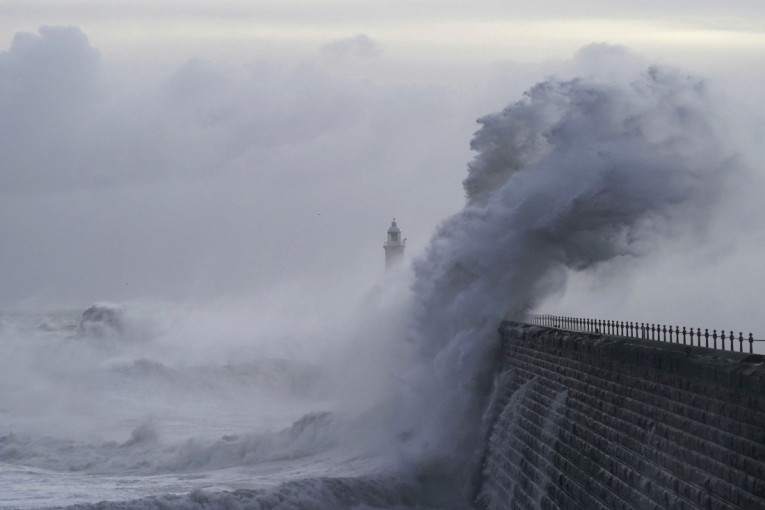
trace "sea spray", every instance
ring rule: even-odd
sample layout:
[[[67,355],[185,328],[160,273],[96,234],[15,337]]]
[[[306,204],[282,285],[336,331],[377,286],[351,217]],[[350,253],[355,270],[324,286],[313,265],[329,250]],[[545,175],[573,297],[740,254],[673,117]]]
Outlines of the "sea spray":
[[[53,321],[31,335],[6,324],[2,381],[11,390],[4,396],[0,459],[9,474],[4,502],[15,507],[27,494],[13,487],[45,486],[37,506],[79,502],[111,508],[453,508],[469,506],[487,424],[498,414],[487,409],[499,347],[496,329],[503,316],[520,317],[541,299],[565,285],[567,273],[642,255],[665,238],[703,232],[728,179],[739,166],[718,126],[715,107],[701,82],[662,68],[650,68],[628,78],[548,80],[530,89],[521,101],[483,119],[471,146],[478,153],[468,168],[466,208],[440,226],[425,256],[415,264],[411,290],[400,287],[407,274],[393,274],[357,313],[340,314],[337,304],[323,288],[320,295],[271,292],[260,302],[206,308],[137,310],[120,305],[119,322],[97,313],[64,327]],[[322,301],[340,326],[332,327],[316,305]],[[93,486],[103,489],[104,497],[88,493]],[[502,404],[506,398],[497,390],[494,400]],[[38,483],[42,480],[61,480],[55,485]],[[114,501],[97,505],[97,497]]]
[[[742,169],[721,128],[717,110],[702,81],[667,68],[651,67],[617,79],[578,78],[571,80],[550,79],[531,88],[523,99],[499,112],[479,119],[481,126],[470,145],[477,152],[464,183],[468,201],[462,211],[442,223],[423,258],[416,262],[409,333],[412,360],[405,379],[416,391],[407,390],[406,449],[427,469],[437,468],[462,480],[471,480],[483,436],[481,417],[488,396],[499,347],[496,329],[504,317],[521,318],[546,296],[565,287],[567,271],[585,271],[618,260],[645,255],[666,238],[691,237],[706,230],[729,176]]]

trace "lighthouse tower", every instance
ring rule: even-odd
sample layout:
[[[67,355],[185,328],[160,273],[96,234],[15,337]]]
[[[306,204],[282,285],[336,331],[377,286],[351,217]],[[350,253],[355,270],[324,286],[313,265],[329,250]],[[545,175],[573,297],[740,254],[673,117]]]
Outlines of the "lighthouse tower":
[[[406,244],[406,240],[401,238],[401,231],[398,227],[394,217],[390,227],[387,233],[387,240],[384,245],[385,255],[386,270],[389,270],[403,260],[404,251]]]

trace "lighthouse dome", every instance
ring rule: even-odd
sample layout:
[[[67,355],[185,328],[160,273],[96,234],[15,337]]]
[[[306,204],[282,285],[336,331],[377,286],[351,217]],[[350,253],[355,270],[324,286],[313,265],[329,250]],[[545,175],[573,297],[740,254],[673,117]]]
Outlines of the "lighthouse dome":
[[[389,234],[394,233],[400,233],[401,231],[398,227],[396,222],[394,219],[393,221],[390,228],[389,227],[388,232]]]

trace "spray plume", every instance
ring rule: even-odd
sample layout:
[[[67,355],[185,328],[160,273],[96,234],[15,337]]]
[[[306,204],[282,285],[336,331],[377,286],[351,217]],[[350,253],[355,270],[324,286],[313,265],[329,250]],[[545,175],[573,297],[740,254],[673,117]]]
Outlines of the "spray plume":
[[[462,211],[445,221],[435,234],[424,258],[414,264],[413,311],[408,334],[413,351],[409,381],[420,390],[409,403],[416,423],[409,423],[408,447],[429,464],[441,466],[465,479],[465,469],[481,438],[480,415],[490,392],[492,371],[499,349],[496,329],[503,318],[521,318],[544,297],[565,287],[568,270],[583,271],[620,259],[645,255],[664,238],[704,232],[726,179],[738,165],[724,137],[704,83],[671,70],[653,67],[621,80],[576,79],[569,81],[546,80],[530,89],[520,101],[495,114],[478,119],[482,126],[471,143],[476,153],[464,182],[468,202]]]

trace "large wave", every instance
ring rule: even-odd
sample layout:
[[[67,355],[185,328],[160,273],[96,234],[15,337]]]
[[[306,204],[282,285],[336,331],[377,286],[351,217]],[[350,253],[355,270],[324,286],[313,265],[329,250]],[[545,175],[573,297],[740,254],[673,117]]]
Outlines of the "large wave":
[[[521,100],[498,112],[479,119],[481,126],[471,144],[476,153],[464,182],[467,198],[465,209],[443,222],[434,236],[425,256],[415,263],[411,319],[408,333],[413,360],[406,375],[411,386],[402,423],[408,425],[407,446],[424,464],[437,464],[462,480],[468,480],[477,467],[482,436],[482,416],[499,350],[496,328],[504,317],[520,318],[535,307],[542,298],[565,287],[568,271],[584,271],[618,260],[635,258],[650,252],[663,239],[693,236],[705,231],[729,177],[741,169],[704,82],[669,68],[652,67],[617,78],[549,79],[530,88]]]

